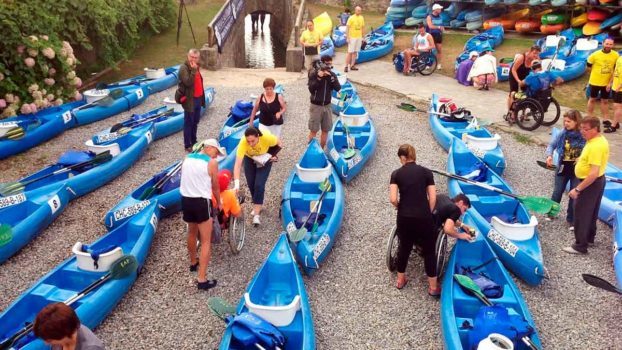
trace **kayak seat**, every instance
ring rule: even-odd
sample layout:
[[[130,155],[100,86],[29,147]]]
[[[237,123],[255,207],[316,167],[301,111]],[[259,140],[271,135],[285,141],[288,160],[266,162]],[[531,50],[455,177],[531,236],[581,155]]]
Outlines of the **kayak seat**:
[[[355,126],[362,126],[366,124],[369,118],[369,114],[366,112],[363,114],[345,114],[341,111],[339,114],[345,124],[350,127]]]
[[[114,247],[110,250],[100,252],[84,251],[85,245],[78,241],[72,248],[72,252],[76,257],[78,267],[80,270],[96,272],[105,272],[109,271],[112,264],[124,255],[121,247]]]
[[[85,151],[69,150],[61,155],[58,160],[57,164],[63,166],[69,166],[85,162],[91,160],[95,155],[94,153],[89,151]]]
[[[110,151],[110,154],[114,157],[121,153],[120,147],[118,143],[115,142],[110,144],[95,145],[91,138],[85,142],[85,146],[86,145],[88,150],[96,154],[105,153],[103,152]]]
[[[543,59],[541,63],[543,70],[549,70],[550,65],[552,69],[555,70],[563,71],[564,70],[566,66],[566,62],[565,60],[557,59],[554,61],[550,59]]]
[[[290,325],[293,321],[298,311],[301,307],[301,299],[300,295],[296,295],[288,305],[270,306],[256,304],[251,301],[249,293],[248,292],[244,294],[245,305],[249,310],[251,312],[259,316],[277,327],[284,327]]]
[[[30,295],[39,297],[45,299],[51,303],[56,302],[63,302],[75,295],[77,291],[72,289],[67,289],[59,288],[58,286],[44,283],[43,283],[36,286],[30,293]],[[78,275],[73,277],[79,280]]]
[[[490,151],[498,147],[498,142],[501,138],[500,135],[496,134],[492,137],[478,137],[464,133],[464,140],[467,145],[474,147],[482,151]]]
[[[529,224],[515,223],[509,223],[496,216],[492,216],[491,221],[492,227],[498,232],[508,239],[516,241],[525,241],[530,239],[534,236],[536,227],[538,223],[536,216],[531,216]]]
[[[575,50],[578,51],[590,51],[595,50],[597,49],[599,45],[599,41],[597,40],[586,38],[582,38],[578,39],[575,45]]]
[[[332,174],[332,166],[324,157],[322,160],[324,164],[318,166],[320,167],[304,167],[299,164],[295,164],[296,173],[302,182],[307,182],[318,183],[323,181]],[[301,161],[301,163],[305,164],[305,160],[304,157]],[[316,160],[311,161],[316,164],[317,160]]]

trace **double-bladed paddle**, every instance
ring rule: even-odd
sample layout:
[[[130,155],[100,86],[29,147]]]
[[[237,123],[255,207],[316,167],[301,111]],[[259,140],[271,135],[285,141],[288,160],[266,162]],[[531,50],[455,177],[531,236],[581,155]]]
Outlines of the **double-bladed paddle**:
[[[297,242],[303,239],[308,232],[306,226],[309,221],[311,214],[309,214],[304,222],[300,228],[295,230],[288,234],[289,238],[291,242]],[[321,204],[327,192],[329,192],[332,186],[330,182],[328,176],[325,180],[320,183],[319,187],[322,191],[320,196],[318,200],[312,209],[310,213],[316,212]],[[318,213],[320,212],[316,213],[316,217],[320,214]]]
[[[171,178],[180,170],[182,165],[183,161],[179,161],[173,168],[169,170],[166,175],[153,185],[144,190],[137,200],[144,200],[150,198],[154,192],[158,190]]]
[[[344,128],[346,135],[346,139],[347,149],[343,152],[343,156],[346,160],[350,159],[356,155],[354,141],[351,136],[349,128],[342,116],[340,114],[340,117],[341,123]],[[340,100],[343,103],[345,103],[345,99],[347,98],[347,94],[344,93]]]
[[[124,81],[116,83],[107,84],[102,82],[97,83],[95,89],[100,90],[108,88],[123,87],[123,86],[136,85],[146,81],[151,80],[151,79],[145,77],[145,78],[136,79],[132,80]]]
[[[114,89],[116,90],[111,90],[107,96],[98,100],[95,101],[78,107],[74,109],[73,110],[73,111],[77,111],[93,106],[107,106],[111,105],[114,101],[124,96],[124,91],[121,89]]]
[[[23,124],[21,125],[17,125],[8,130],[6,133],[0,136],[0,140],[16,140],[20,139],[25,136],[26,131],[37,127],[41,125],[41,121],[37,118],[32,120],[25,120],[17,123]],[[23,126],[26,125],[26,127]]]
[[[158,113],[152,116],[149,116],[145,118],[134,121],[126,122],[128,124],[120,123],[115,124],[110,128],[110,132],[117,132],[120,134],[125,134],[132,130],[132,129],[145,124],[156,119],[166,116],[170,116],[174,113],[174,109],[172,108],[162,112]]]
[[[92,159],[79,163],[61,168],[53,172],[48,173],[39,177],[21,182],[13,182],[2,184],[0,184],[0,195],[4,197],[16,194],[22,192],[26,186],[33,183],[52,176],[68,172],[75,169],[81,168],[88,165],[93,165],[105,163],[113,158],[108,149],[107,151],[100,153],[96,155]]]
[[[618,288],[612,284],[605,280],[599,277],[589,274],[582,274],[584,281],[593,286],[599,288],[603,289],[607,291],[621,295],[622,295],[622,289]]]
[[[481,290],[479,286],[468,276],[460,274],[454,274],[454,278],[458,284],[473,295],[478,299],[488,306],[492,306],[494,305],[486,296]],[[521,340],[531,349],[536,350],[540,350],[538,346],[528,337],[530,336],[524,336]]]
[[[458,175],[437,170],[431,169],[432,172],[476,186],[516,199],[531,211],[542,214],[547,214],[551,216],[556,216],[559,212],[560,208],[560,204],[550,199],[551,198],[532,196],[520,196],[512,193],[506,192],[500,189],[485,183],[481,183]]]
[[[94,282],[64,302],[66,305],[70,306],[77,301],[109,280],[114,279],[122,279],[130,276],[133,272],[137,271],[138,265],[136,258],[132,255],[125,255],[113,263],[110,268],[110,271]],[[7,350],[11,348],[15,342],[30,333],[34,327],[33,323],[29,323],[29,324],[11,336],[0,342],[0,350]]]
[[[548,170],[554,171],[556,168],[556,167],[552,165],[550,166],[549,167],[545,161],[537,160],[536,163],[541,167]]]

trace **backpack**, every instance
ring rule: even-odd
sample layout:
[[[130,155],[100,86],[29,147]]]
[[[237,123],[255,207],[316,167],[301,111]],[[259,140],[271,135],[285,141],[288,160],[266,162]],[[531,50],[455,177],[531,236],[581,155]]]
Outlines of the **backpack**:
[[[515,348],[519,348],[522,343],[521,339],[534,333],[534,329],[521,315],[515,314],[509,315],[508,309],[500,305],[482,306],[479,310],[473,321],[472,329],[468,332],[469,349],[477,349],[479,342],[487,337],[492,333],[496,333],[501,334],[512,340]]]
[[[244,312],[236,316],[229,316],[226,320],[228,324],[227,327],[231,329],[232,336],[235,340],[243,345],[245,349],[255,348],[256,343],[267,349],[275,349],[278,347],[283,349],[285,345],[285,336],[274,326],[257,315],[249,312]]]
[[[498,284],[492,280],[486,275],[482,271],[482,273],[477,274],[472,271],[470,267],[460,267],[460,274],[465,275],[472,279],[474,283],[478,286],[485,296],[489,298],[499,298],[503,296],[503,288]]]

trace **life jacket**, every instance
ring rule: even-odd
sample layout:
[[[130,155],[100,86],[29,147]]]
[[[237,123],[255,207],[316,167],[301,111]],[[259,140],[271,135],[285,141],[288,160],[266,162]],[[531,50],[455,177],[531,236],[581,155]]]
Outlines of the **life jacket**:
[[[267,349],[276,349],[276,347],[283,349],[285,344],[285,336],[274,326],[260,317],[250,312],[244,312],[236,316],[229,316],[226,320],[228,326],[231,330],[233,338],[247,349],[254,348],[256,343]]]
[[[522,343],[521,339],[534,333],[534,329],[521,315],[515,314],[509,315],[508,309],[500,305],[482,306],[479,310],[473,322],[472,328],[468,334],[469,344],[469,349],[476,350],[479,342],[487,337],[492,333],[496,333],[501,334],[512,340],[515,348],[519,348]]]

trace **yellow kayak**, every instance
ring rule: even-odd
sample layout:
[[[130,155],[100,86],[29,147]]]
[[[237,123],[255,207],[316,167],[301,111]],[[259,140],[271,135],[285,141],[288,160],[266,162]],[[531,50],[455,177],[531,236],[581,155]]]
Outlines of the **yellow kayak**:
[[[584,13],[580,15],[572,18],[570,22],[571,26],[574,27],[579,27],[587,23],[588,19],[587,18],[587,13]]]
[[[586,23],[583,27],[583,34],[586,35],[595,35],[600,33],[601,31],[600,26],[601,22],[591,21]]]
[[[313,19],[314,24],[316,30],[320,30],[320,33],[321,31],[323,37],[330,34],[333,26],[332,21],[328,13],[327,12],[323,12],[323,13]]]

